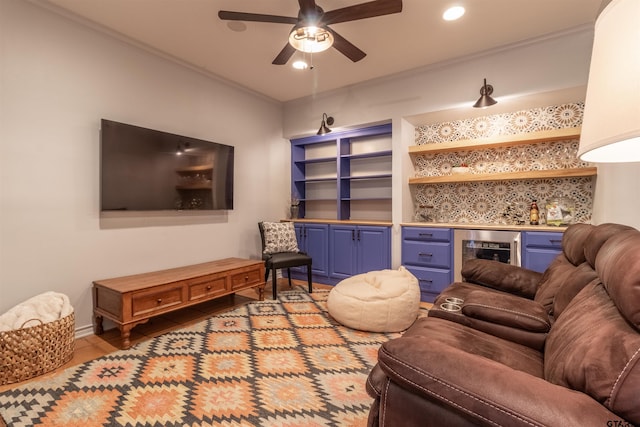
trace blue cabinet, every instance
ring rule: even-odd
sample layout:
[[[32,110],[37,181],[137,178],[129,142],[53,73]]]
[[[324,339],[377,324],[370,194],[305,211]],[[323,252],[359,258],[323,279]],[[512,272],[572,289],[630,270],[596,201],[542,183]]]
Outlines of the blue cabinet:
[[[329,275],[333,281],[338,281],[353,275],[375,270],[390,269],[391,263],[390,228],[385,226],[349,225],[329,225],[329,245],[330,261],[329,266],[330,270]]]
[[[410,227],[411,226],[402,227],[402,265],[418,278],[422,301],[433,302],[438,294],[447,286],[453,282],[453,230],[448,228]]]
[[[386,221],[391,219],[392,147],[391,140],[392,130],[391,123],[359,129],[348,130],[320,136],[316,135],[291,140],[291,195],[299,200],[299,218],[325,217],[326,212],[334,210],[336,220],[346,220],[364,218],[363,213],[375,213],[378,220]]]
[[[312,257],[312,271],[315,281],[316,277],[320,279],[328,276],[328,225],[320,223],[295,223],[295,227],[298,244],[300,250],[305,252]],[[306,280],[306,267],[292,269],[292,277]]]
[[[562,252],[562,232],[549,232],[527,231],[522,233],[522,243],[523,249],[522,264],[525,268],[540,272],[544,272],[552,261]]]

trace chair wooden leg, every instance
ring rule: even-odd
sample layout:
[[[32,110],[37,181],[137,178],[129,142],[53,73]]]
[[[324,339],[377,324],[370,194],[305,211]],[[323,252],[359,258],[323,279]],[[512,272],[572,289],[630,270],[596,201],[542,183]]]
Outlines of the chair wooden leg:
[[[272,271],[272,275],[273,295],[273,299],[276,300],[277,298],[277,273],[275,268],[273,268]]]
[[[291,276],[290,268],[287,268],[288,279],[288,283],[290,288],[292,287],[292,283]]]
[[[307,269],[308,283],[309,293],[312,293],[312,267],[309,263],[309,265],[307,265]]]

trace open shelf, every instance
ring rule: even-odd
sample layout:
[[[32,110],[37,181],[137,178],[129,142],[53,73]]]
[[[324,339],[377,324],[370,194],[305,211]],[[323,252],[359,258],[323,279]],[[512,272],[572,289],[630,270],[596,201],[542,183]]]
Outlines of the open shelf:
[[[558,169],[500,173],[484,174],[459,174],[442,176],[420,177],[409,178],[409,184],[427,184],[450,183],[489,181],[518,180],[578,177],[593,176],[597,175],[597,167],[586,167],[584,168]]]
[[[540,131],[516,135],[509,135],[489,138],[455,141],[451,142],[417,145],[409,147],[409,155],[416,155],[430,153],[439,153],[457,151],[462,151],[472,149],[496,148],[531,144],[543,142],[549,142],[574,139],[580,137],[581,127],[575,127]]]
[[[380,157],[388,157],[392,156],[392,150],[384,150],[382,151],[377,151],[368,153],[348,154],[341,155],[340,157],[344,159],[349,159],[353,160],[356,159],[362,159]]]
[[[337,220],[353,219],[353,215],[366,219],[368,215],[380,215],[380,211],[391,216],[390,198],[388,196],[391,179],[392,161],[391,124],[384,124],[364,128],[332,133],[328,135],[314,136],[291,140],[292,148],[291,188],[292,197],[300,200],[299,211],[300,217],[305,217],[309,211],[316,215],[320,210],[323,217],[330,214]],[[356,206],[352,216],[351,206],[352,201]],[[330,202],[336,203],[332,207],[328,207]],[[370,207],[366,202],[375,202]]]
[[[392,177],[392,174],[388,173],[383,174],[362,175],[350,176],[345,176],[340,179],[349,180],[365,180],[384,179],[388,179]]]

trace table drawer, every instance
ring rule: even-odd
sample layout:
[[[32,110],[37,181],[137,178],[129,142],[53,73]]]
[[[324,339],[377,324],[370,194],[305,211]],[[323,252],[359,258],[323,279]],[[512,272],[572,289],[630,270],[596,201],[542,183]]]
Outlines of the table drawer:
[[[183,283],[179,283],[166,285],[135,293],[132,296],[132,316],[135,317],[143,315],[147,315],[156,311],[161,311],[167,308],[182,304],[184,302],[183,298],[182,289]]]
[[[222,274],[213,274],[191,279],[187,281],[189,288],[189,301],[211,298],[224,293],[227,292],[227,285],[226,275]]]
[[[256,269],[247,270],[232,274],[231,277],[231,284],[233,291],[241,289],[245,287],[254,285],[263,281],[264,279],[263,275],[260,269],[256,267]]]
[[[451,268],[451,243],[437,243],[439,242],[428,243],[416,241],[404,240],[402,247],[402,263],[430,267]]]
[[[445,228],[412,227],[403,227],[402,232],[403,240],[437,241],[450,242],[452,239],[451,233],[451,229]]]

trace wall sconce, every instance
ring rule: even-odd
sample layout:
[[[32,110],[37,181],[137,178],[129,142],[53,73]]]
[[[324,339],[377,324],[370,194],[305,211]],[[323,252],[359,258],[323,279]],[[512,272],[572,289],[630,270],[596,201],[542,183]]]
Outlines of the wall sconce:
[[[478,100],[473,106],[475,108],[484,108],[488,107],[497,103],[497,101],[490,96],[493,92],[493,85],[487,85],[486,79],[485,77],[484,83],[480,90],[481,97]]]
[[[330,126],[334,124],[334,118],[330,116],[327,116],[327,114],[323,113],[321,125],[317,133],[317,135],[323,135],[328,133],[332,131],[328,126]]]
[[[640,162],[640,26],[637,21],[640,16],[640,0],[613,0],[600,14],[596,21],[593,46],[578,153],[579,158],[584,161],[609,163],[622,162]]]

